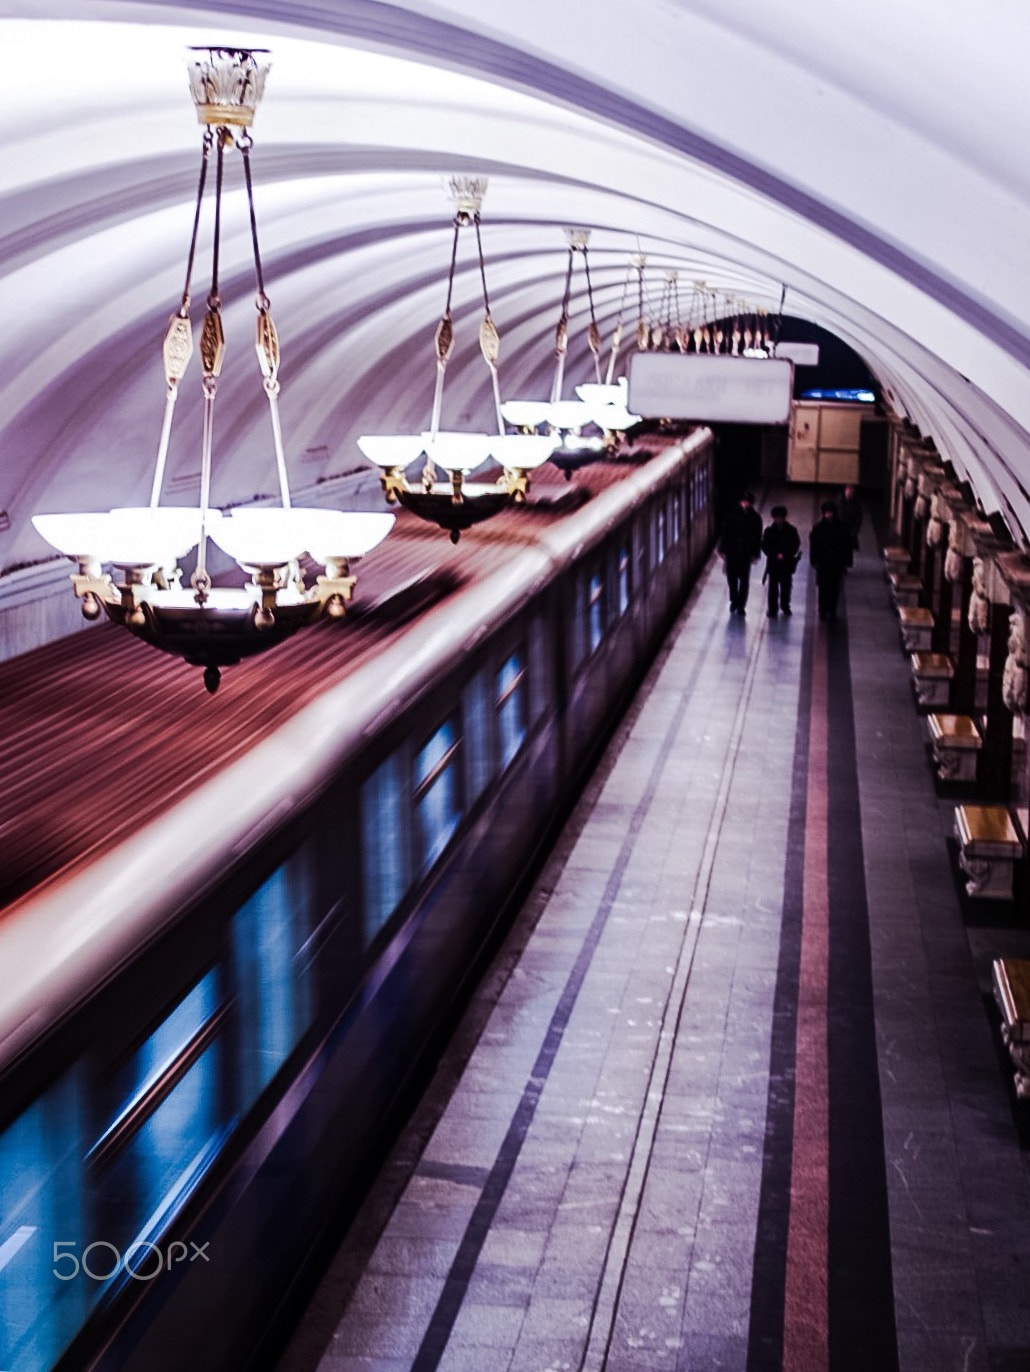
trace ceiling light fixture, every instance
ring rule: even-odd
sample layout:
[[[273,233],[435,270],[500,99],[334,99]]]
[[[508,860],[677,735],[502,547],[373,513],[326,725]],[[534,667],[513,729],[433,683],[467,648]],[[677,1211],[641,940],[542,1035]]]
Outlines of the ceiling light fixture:
[[[204,668],[204,684],[211,693],[218,688],[222,668],[270,647],[322,616],[341,617],[356,584],[349,565],[387,535],[394,516],[292,507],[278,407],[280,348],[264,283],[253,198],[250,127],[270,69],[257,60],[265,51],[226,47],[191,50],[207,55],[190,61],[189,84],[199,123],[204,126],[201,165],[184,288],[179,307],[169,322],[163,345],[167,394],[149,506],[99,512],[35,515],[32,522],[45,540],[79,564],[71,579],[86,619],[102,614],[152,645]],[[219,285],[219,264],[225,155],[235,148],[243,163],[257,287],[257,353],[270,415],[281,507],[252,507],[225,514],[210,505],[215,400],[225,352]],[[215,168],[212,274],[199,346],[202,369],[203,417],[199,506],[186,508],[160,504],[176,398],[194,348],[189,312],[191,283],[203,199],[212,157]],[[208,568],[208,539],[225,551],[252,579],[242,588],[215,586]],[[178,561],[195,547],[197,554],[189,589],[182,587]],[[325,570],[309,588],[299,563],[305,552]],[[114,567],[117,578],[103,571],[104,564]]]
[[[436,377],[429,429],[417,435],[361,435],[357,441],[362,454],[378,468],[387,503],[396,503],[447,531],[455,544],[464,530],[500,512],[507,504],[524,502],[529,489],[529,472],[548,459],[558,442],[536,434],[506,435],[501,410],[497,364],[501,341],[490,311],[481,233],[481,204],[488,184],[487,177],[451,177],[448,190],[455,206],[451,255],[445,306],[435,334]],[[498,433],[440,430],[444,383],[455,340],[452,304],[461,232],[474,227],[484,312],[479,331],[480,350],[489,372]],[[467,477],[491,459],[504,470],[494,484],[469,482]],[[424,461],[419,481],[411,486],[404,472],[421,457]],[[438,468],[446,472],[447,481],[437,481]]]
[[[555,368],[549,401],[512,400],[500,405],[503,418],[521,434],[530,437],[544,430],[554,444],[550,460],[571,479],[572,471],[595,460],[615,448],[626,429],[639,421],[639,416],[631,415],[626,408],[626,387],[612,384],[611,375],[614,364],[614,347],[606,381],[602,381],[600,363],[601,337],[596,318],[588,254],[590,230],[582,227],[566,227],[565,232],[568,248],[563,294],[554,342]],[[578,254],[582,257],[590,318],[587,333],[587,344],[593,360],[594,382],[577,387],[577,400],[562,399],[569,338],[569,313],[574,263]],[[601,432],[584,434],[582,430],[591,428]]]

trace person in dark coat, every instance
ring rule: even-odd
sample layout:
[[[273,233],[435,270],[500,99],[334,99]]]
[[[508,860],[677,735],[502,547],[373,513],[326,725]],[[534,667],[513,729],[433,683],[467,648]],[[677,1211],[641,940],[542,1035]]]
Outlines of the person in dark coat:
[[[819,617],[823,620],[835,620],[841,584],[845,573],[852,564],[853,556],[851,535],[841,519],[834,501],[828,500],[821,504],[821,518],[812,528],[809,539],[810,561],[816,572]]]
[[[839,502],[838,512],[842,521],[848,530],[851,539],[853,552],[859,549],[859,541],[858,537],[863,518],[863,508],[854,484],[846,484],[843,489]]]
[[[801,555],[801,539],[797,528],[788,522],[786,506],[778,505],[771,509],[772,523],[765,528],[761,542],[761,550],[766,558],[765,580],[768,588],[768,617],[775,617],[780,609],[785,616],[791,616],[791,599],[793,575]]]
[[[739,502],[728,514],[718,544],[718,552],[723,558],[729,591],[730,611],[744,617],[748,598],[751,566],[761,556],[762,519],[754,507],[754,496],[749,492],[744,492]]]

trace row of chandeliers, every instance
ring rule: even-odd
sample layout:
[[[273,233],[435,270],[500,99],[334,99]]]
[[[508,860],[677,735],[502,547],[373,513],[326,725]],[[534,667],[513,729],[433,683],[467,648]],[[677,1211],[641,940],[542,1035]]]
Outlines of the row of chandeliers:
[[[385,539],[395,515],[295,507],[291,500],[278,407],[280,350],[263,274],[253,197],[250,130],[268,73],[261,50],[203,48],[189,66],[190,91],[203,132],[200,173],[183,292],[163,340],[166,399],[149,505],[92,513],[35,515],[33,521],[42,538],[79,565],[71,579],[86,618],[107,617],[152,645],[203,668],[206,689],[216,691],[222,668],[262,651],[324,616],[342,617],[356,585],[350,565]],[[501,399],[497,365],[501,342],[490,312],[480,227],[485,178],[452,178],[453,238],[445,307],[435,334],[435,388],[428,428],[416,434],[368,434],[358,440],[363,455],[378,468],[386,499],[447,530],[455,543],[463,530],[526,498],[532,472],[549,459],[567,472],[600,456],[640,420],[627,409],[627,382],[612,380],[622,329],[619,321],[603,379],[588,256],[589,229],[566,229],[568,253],[563,300],[555,337],[555,373],[548,401]],[[257,312],[256,350],[268,407],[279,486],[279,506],[218,510],[210,504],[215,405],[225,350],[219,289],[219,265],[225,159],[234,152],[242,161],[251,229]],[[489,435],[441,428],[445,376],[454,345],[452,296],[461,238],[473,231],[484,305],[478,343],[491,379],[497,433]],[[202,376],[203,416],[199,504],[186,508],[161,504],[175,403],[195,345],[189,309],[202,205],[212,176],[214,207],[211,279],[198,346]],[[562,398],[573,274],[577,259],[583,262],[590,312],[588,342],[594,365],[595,382],[577,387],[577,399]],[[708,322],[688,336],[680,327],[644,325],[643,258],[636,258],[641,306],[637,346],[713,345]],[[226,552],[250,578],[243,587],[216,586],[208,569],[209,542]],[[503,472],[495,483],[471,481],[470,475],[489,461]],[[178,561],[196,549],[196,564],[186,587]],[[302,568],[305,556],[323,569],[311,579]],[[406,474],[421,458],[421,475],[411,484]],[[672,318],[672,296],[664,310]]]
[[[767,358],[774,354],[779,320],[770,319],[765,309],[752,309],[747,302],[734,297],[722,296],[702,280],[693,280],[690,299],[685,312],[681,306],[678,271],[665,271],[657,304],[645,288],[646,256],[638,254],[631,263],[637,274],[638,301],[637,348],[642,351],[705,355],[724,355],[749,358]]]

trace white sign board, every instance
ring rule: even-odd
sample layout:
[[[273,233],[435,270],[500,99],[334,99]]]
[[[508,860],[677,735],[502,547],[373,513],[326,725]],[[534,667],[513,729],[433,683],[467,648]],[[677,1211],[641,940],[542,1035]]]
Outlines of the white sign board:
[[[630,357],[628,410],[645,417],[693,420],[700,422],[733,422],[763,424],[786,424],[790,417],[793,365],[785,359],[755,359],[723,355],[659,353],[635,353]]]
[[[787,359],[791,361],[797,366],[819,366],[819,344],[785,341],[776,344],[774,356],[778,359]]]

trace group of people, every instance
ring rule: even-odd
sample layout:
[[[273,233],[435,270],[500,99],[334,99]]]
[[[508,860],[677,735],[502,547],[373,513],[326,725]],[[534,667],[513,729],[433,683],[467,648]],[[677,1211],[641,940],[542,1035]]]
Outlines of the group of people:
[[[767,587],[767,613],[771,618],[781,613],[790,617],[793,576],[802,555],[802,539],[796,527],[788,521],[788,509],[781,504],[771,508],[771,523],[764,528],[751,493],[746,491],[726,519],[718,545],[728,583],[731,612],[744,617],[749,594],[751,567],[763,554],[767,560],[763,580]],[[809,557],[816,574],[819,619],[832,620],[836,618],[842,579],[852,564],[862,517],[861,505],[853,485],[845,487],[839,503],[831,499],[821,502],[821,517],[809,533]]]

